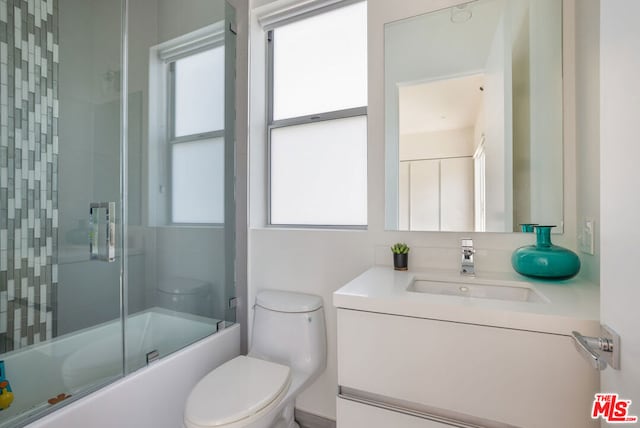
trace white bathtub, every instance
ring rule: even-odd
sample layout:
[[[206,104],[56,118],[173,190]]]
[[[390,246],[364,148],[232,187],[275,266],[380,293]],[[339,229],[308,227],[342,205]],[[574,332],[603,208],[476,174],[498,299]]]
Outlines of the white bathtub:
[[[126,324],[129,370],[139,370],[121,379],[122,365],[121,325],[118,320],[57,338],[50,342],[36,345],[5,355],[5,369],[16,399],[10,408],[0,413],[0,427],[14,426],[16,415],[27,409],[32,413],[61,406],[57,410],[33,423],[28,427],[111,427],[115,426],[173,428],[180,426],[184,401],[189,390],[208,371],[239,354],[240,338],[238,325],[231,326],[219,333],[211,335],[216,329],[215,320],[155,308],[129,317]],[[89,387],[97,388],[115,379],[111,384],[65,406],[46,404],[47,399],[61,393],[74,394]],[[157,349],[163,359],[146,367],[146,353]],[[165,356],[187,344],[191,345],[166,357]]]

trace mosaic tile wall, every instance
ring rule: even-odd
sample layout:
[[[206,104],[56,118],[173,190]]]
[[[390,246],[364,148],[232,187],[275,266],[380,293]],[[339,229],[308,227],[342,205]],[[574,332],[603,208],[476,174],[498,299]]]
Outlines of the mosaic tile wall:
[[[0,0],[0,326],[0,354],[51,338],[55,333],[56,292],[58,271],[57,258],[58,208],[57,204],[58,126],[58,0]]]

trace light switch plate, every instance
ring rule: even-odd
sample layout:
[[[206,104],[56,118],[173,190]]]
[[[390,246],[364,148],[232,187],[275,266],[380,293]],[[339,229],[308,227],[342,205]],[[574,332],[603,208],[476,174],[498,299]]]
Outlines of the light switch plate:
[[[594,240],[595,230],[595,221],[590,218],[584,218],[582,226],[582,230],[580,242],[580,251],[586,254],[595,255],[595,244]]]

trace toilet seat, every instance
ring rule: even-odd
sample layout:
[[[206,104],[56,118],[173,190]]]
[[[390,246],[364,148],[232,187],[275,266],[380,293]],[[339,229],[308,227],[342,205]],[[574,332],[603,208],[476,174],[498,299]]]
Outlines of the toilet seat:
[[[278,404],[286,394],[291,382],[291,371],[289,367],[279,364],[255,358],[244,356],[238,356],[212,371],[199,381],[192,391],[187,400],[184,418],[185,428],[203,428],[229,426],[239,426],[238,422],[247,422],[263,415]]]

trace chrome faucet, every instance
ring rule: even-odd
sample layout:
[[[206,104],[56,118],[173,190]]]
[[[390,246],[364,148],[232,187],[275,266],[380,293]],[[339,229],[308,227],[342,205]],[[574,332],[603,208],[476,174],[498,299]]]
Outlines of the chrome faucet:
[[[462,238],[461,241],[461,267],[460,271],[461,275],[475,275],[474,256],[475,251],[473,247],[473,240],[470,238]]]

